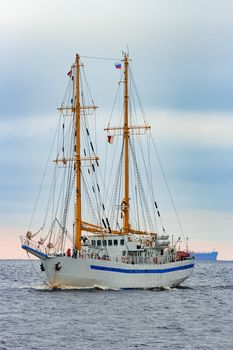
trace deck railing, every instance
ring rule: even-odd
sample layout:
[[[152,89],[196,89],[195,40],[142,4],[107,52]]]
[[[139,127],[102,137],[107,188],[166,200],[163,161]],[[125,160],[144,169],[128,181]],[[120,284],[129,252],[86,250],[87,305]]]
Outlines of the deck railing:
[[[48,254],[48,250],[45,246],[38,243],[38,242],[31,240],[33,239],[28,239],[28,238],[24,236],[20,236],[20,238],[22,246],[26,246],[33,249],[34,250],[42,253],[47,255]]]
[[[136,264],[145,265],[152,264],[150,265],[170,263],[173,262],[178,261],[177,257],[173,256],[151,257],[140,257],[127,255],[127,256],[120,256],[111,257],[107,255],[102,255],[101,257],[98,253],[76,252],[74,251],[71,257],[72,258],[90,259],[103,260],[133,265]],[[44,254],[52,256],[64,256],[67,255],[63,252],[59,252],[54,249],[49,248],[24,236],[20,236],[22,246],[26,246]],[[191,257],[185,257],[181,260],[189,260]]]

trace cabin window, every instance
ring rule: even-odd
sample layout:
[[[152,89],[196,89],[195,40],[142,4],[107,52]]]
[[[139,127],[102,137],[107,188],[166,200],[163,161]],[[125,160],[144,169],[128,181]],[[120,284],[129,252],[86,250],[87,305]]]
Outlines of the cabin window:
[[[106,246],[107,245],[107,241],[105,240],[103,240],[103,246]]]
[[[123,247],[124,243],[124,239],[121,239],[120,241],[120,245],[122,245]]]
[[[161,256],[163,256],[164,252],[163,248],[162,250],[161,248]]]
[[[112,246],[112,240],[108,240],[108,246]]]
[[[118,241],[119,240],[115,239],[114,239],[113,243],[114,241],[114,246],[117,246],[118,245]]]
[[[97,246],[101,246],[101,240],[97,240]]]
[[[94,240],[92,240],[91,243],[94,247],[96,245],[96,241]]]

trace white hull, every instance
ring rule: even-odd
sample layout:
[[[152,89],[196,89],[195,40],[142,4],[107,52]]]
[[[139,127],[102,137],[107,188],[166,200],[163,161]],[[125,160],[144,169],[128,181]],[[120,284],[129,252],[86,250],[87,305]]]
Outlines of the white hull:
[[[75,259],[70,257],[63,256],[61,257],[48,257],[42,260],[48,282],[51,287],[71,287],[90,288],[97,287],[115,289],[142,288],[154,288],[173,287],[177,286],[191,275],[194,267],[194,261],[193,259],[164,264],[143,265],[139,264],[129,264],[107,261],[92,259],[87,259],[79,258]],[[61,269],[56,271],[55,266],[58,262]]]

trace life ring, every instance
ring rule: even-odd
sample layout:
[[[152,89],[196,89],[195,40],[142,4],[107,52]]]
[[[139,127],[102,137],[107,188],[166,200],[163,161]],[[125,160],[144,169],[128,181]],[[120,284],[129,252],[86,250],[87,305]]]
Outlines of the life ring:
[[[122,262],[124,263],[128,263],[128,258],[126,257],[122,257]]]
[[[152,242],[148,240],[145,242],[145,246],[147,247],[151,247],[152,246]]]
[[[153,263],[156,264],[158,263],[158,261],[156,257],[153,259]]]

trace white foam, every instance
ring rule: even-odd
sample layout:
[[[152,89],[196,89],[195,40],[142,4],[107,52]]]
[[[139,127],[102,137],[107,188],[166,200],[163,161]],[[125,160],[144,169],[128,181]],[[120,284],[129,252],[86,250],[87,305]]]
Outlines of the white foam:
[[[100,290],[104,290],[102,291],[111,290],[121,290],[119,289],[109,288],[104,286],[96,285],[95,285],[91,287],[87,287],[69,286],[57,285],[51,286],[46,284],[44,285],[39,285],[23,286],[19,287],[22,289],[29,289],[42,290],[40,291],[47,290],[95,290],[93,289]]]

